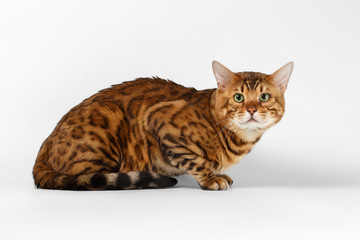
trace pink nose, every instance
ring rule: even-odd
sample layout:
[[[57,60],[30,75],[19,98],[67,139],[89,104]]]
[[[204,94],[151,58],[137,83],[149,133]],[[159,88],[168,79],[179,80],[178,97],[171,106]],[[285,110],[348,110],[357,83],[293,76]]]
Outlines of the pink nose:
[[[252,106],[250,107],[248,107],[247,110],[252,116],[257,110],[257,108]]]

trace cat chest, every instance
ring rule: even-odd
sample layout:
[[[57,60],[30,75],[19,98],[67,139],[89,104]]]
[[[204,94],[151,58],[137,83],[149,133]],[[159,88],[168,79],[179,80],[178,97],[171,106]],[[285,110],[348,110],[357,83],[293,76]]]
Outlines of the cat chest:
[[[216,169],[218,170],[214,172],[217,174],[220,174],[225,172],[238,163],[244,158],[245,154],[241,154],[243,155],[237,155],[230,158],[223,159],[222,163],[219,169]]]
[[[253,143],[247,143],[236,146],[229,146],[228,144],[226,150],[222,152],[218,158],[220,160],[221,166],[219,169],[219,172],[224,172],[236,164],[238,164],[244,157],[247,154],[251,151],[254,145]]]

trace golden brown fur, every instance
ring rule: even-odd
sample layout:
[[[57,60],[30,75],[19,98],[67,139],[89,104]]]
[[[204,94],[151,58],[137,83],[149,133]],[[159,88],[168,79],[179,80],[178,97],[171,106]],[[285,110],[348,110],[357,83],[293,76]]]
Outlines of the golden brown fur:
[[[279,121],[284,113],[284,92],[274,75],[268,75],[251,72],[233,73],[215,61],[214,70],[219,88],[199,91],[192,88],[187,88],[169,81],[158,78],[143,78],[113,86],[98,93],[87,99],[69,111],[60,121],[41,147],[33,171],[35,183],[39,188],[60,189],[89,190],[169,187],[176,184],[176,180],[170,177],[186,173],[192,175],[203,189],[227,189],[232,183],[232,179],[222,173],[236,163],[253,148],[254,144],[259,140],[264,131]],[[244,122],[249,110],[257,112],[258,122]],[[233,95],[240,92],[246,97],[242,103],[234,102]],[[272,97],[266,102],[259,101],[259,93],[269,93]],[[221,71],[226,74],[221,76]]]

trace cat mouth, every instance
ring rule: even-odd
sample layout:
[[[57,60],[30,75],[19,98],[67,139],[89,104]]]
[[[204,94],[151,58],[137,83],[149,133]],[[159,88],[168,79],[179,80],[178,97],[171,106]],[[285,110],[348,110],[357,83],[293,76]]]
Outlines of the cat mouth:
[[[257,123],[258,121],[252,117],[247,121],[245,122],[247,123]]]

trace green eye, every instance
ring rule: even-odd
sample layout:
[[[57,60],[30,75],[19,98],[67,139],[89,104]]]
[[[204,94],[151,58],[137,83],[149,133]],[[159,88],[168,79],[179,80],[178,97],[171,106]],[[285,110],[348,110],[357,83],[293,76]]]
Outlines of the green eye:
[[[235,102],[236,102],[240,103],[244,101],[244,96],[242,94],[238,93],[237,92],[234,96],[234,98]]]
[[[260,95],[260,101],[265,102],[269,100],[270,98],[270,94],[266,93],[264,93]]]

